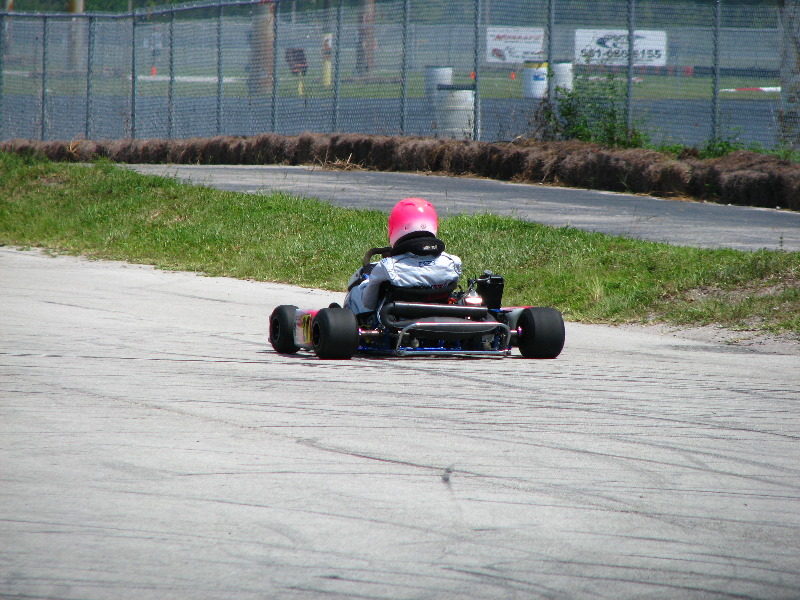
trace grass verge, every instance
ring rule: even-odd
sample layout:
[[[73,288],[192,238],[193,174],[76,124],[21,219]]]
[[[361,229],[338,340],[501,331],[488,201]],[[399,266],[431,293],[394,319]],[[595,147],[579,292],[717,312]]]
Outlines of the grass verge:
[[[171,179],[140,175],[103,161],[88,165],[57,163],[36,156],[0,153],[0,244],[43,247],[62,252],[151,264],[163,268],[278,282],[341,291],[368,247],[384,245],[386,216],[378,211],[346,210],[312,199],[296,198],[283,193],[248,195],[185,185]],[[485,215],[447,217],[440,223],[440,237],[448,243],[448,250],[462,256],[467,277],[489,269],[506,277],[505,305],[528,304],[557,306],[569,320],[589,322],[663,322],[681,324],[718,324],[733,328],[800,334],[800,253],[767,251],[749,252],[678,247],[563,228],[553,228],[509,218]]]

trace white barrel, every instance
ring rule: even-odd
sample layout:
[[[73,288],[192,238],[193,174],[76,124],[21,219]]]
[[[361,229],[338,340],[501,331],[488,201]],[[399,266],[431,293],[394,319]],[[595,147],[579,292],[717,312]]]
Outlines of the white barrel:
[[[547,96],[547,66],[539,66],[537,67],[527,67],[523,69],[523,97],[527,99],[541,99]]]
[[[474,122],[475,93],[473,85],[452,85],[438,84],[435,106],[436,123],[438,136],[465,140],[473,138]]]
[[[562,88],[569,91],[573,91],[573,67],[572,63],[558,63],[553,65],[554,83],[556,88]]]
[[[453,67],[439,66],[425,66],[425,95],[427,100],[433,102],[437,92],[437,85],[448,85],[452,84],[453,76]]]

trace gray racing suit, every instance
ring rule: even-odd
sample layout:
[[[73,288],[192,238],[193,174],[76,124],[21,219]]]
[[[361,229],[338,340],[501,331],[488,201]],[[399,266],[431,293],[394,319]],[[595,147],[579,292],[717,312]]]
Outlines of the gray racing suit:
[[[362,269],[356,272],[354,279],[364,278],[351,288],[346,296],[344,306],[357,314],[372,312],[378,307],[381,284],[387,282],[394,286],[421,289],[429,289],[433,292],[437,289],[444,288],[457,281],[461,274],[461,259],[457,256],[443,252],[436,254],[418,254],[408,252],[385,258],[375,264],[370,273],[362,275]]]

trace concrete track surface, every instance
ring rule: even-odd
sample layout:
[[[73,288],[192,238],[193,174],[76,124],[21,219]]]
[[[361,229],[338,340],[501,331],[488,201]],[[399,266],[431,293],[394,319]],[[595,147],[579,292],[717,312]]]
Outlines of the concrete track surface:
[[[267,344],[267,316],[277,303],[320,308],[341,295],[270,284],[214,278],[0,248],[0,598],[304,599],[313,598],[459,599],[619,599],[800,598],[799,355],[761,352],[655,333],[568,323],[566,349],[557,360],[491,359],[357,359],[339,362],[275,354]]]

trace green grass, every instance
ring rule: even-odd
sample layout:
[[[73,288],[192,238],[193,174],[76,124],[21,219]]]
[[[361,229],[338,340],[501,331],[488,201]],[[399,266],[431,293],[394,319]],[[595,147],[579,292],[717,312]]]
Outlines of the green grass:
[[[0,244],[49,248],[61,252],[152,264],[164,268],[271,281],[341,291],[368,247],[384,245],[386,216],[378,211],[345,210],[313,199],[300,199],[285,194],[251,195],[187,186],[170,179],[140,175],[105,162],[88,165],[54,163],[35,157],[0,153]],[[553,228],[509,218],[484,214],[442,218],[439,235],[464,262],[465,276],[474,276],[487,268],[506,277],[505,305],[526,304],[556,306],[571,320],[590,322],[662,322],[692,324],[718,323],[728,327],[800,334],[800,253],[766,251],[750,252],[685,248],[584,232],[570,228]]]
[[[678,99],[711,99],[713,92],[713,79],[709,76],[671,76],[637,73],[634,94],[635,100]],[[402,72],[395,69],[375,70],[371,79],[366,81],[354,80],[349,73],[342,72],[339,94],[345,98],[400,98]],[[515,69],[515,78],[511,78],[511,70],[484,70],[480,72],[481,97],[499,99],[523,99],[524,68]],[[92,84],[93,95],[130,94],[130,79],[125,75],[130,65],[121,65],[117,72],[105,75],[100,68],[94,72]],[[47,74],[48,93],[81,96],[86,94],[85,73],[70,73],[55,69]],[[41,73],[32,78],[29,65],[24,67],[9,67],[5,77],[6,93],[37,95],[41,93]],[[223,77],[235,79],[223,84],[223,96],[228,97],[248,97],[247,74],[243,68],[226,67]],[[304,80],[305,94],[310,97],[333,98],[334,88],[323,86],[321,65],[312,63]],[[215,96],[217,92],[217,82],[198,83],[177,80],[175,85],[179,95],[197,97]],[[720,82],[720,89],[763,86],[772,87],[781,85],[778,79],[723,77]],[[282,65],[279,71],[279,97],[297,96],[299,80]],[[153,82],[143,78],[137,82],[137,93],[142,96],[166,96],[168,83],[164,81]],[[408,73],[407,92],[410,98],[424,97],[424,72],[413,70]],[[775,101],[779,94],[774,92],[741,92],[733,94],[723,92],[719,95],[722,101],[732,100],[755,99]],[[183,66],[175,72],[176,77],[201,76],[216,78],[216,69]],[[454,71],[453,84],[471,84],[470,69]],[[156,61],[158,76],[169,76],[169,66],[163,57]],[[137,70],[139,76],[150,76],[150,61],[143,60]],[[623,86],[627,78],[623,72],[613,76]],[[575,75],[576,82],[583,77]],[[599,72],[595,78],[604,76]]]

